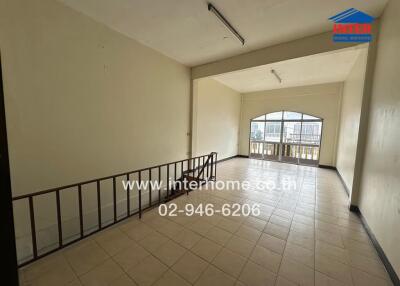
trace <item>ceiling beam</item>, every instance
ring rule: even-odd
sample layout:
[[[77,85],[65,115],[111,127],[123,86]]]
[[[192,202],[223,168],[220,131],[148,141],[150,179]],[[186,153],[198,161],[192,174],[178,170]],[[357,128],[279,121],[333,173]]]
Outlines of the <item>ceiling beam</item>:
[[[196,79],[225,73],[268,64],[310,55],[332,51],[359,45],[359,43],[336,43],[332,41],[332,32],[327,32],[315,35],[284,43],[264,48],[257,50],[210,63],[194,67],[191,69],[192,79]]]

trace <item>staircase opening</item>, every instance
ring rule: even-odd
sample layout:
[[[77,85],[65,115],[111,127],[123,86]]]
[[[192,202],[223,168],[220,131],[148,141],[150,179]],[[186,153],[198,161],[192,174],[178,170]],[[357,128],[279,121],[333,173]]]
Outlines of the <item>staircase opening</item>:
[[[190,191],[195,190],[207,182],[216,180],[218,155],[215,151],[208,154],[159,165],[98,178],[14,197],[12,199],[14,207],[23,208],[24,213],[28,214],[29,230],[26,236],[21,237],[17,246],[18,266],[21,267],[50,254],[135,215],[141,218],[144,212],[160,205],[168,202],[181,195],[189,195]],[[45,201],[45,206],[55,211],[54,218],[57,224],[46,227],[41,226],[42,218],[37,214],[43,206]],[[91,195],[97,203],[88,208],[85,202],[85,198]],[[131,187],[127,187],[122,190],[123,198],[119,196],[124,181],[126,186],[128,182],[137,182]],[[72,209],[78,204],[78,212],[67,217],[66,211]],[[74,195],[77,199],[72,202],[68,200],[68,196]],[[106,182],[113,187],[111,189],[107,188]]]

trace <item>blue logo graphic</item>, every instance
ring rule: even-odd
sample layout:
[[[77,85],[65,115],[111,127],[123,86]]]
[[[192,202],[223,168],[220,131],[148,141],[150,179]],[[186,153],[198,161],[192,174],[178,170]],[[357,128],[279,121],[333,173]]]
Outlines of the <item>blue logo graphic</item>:
[[[350,8],[328,19],[334,22],[333,31],[333,42],[369,42],[372,40],[371,29],[371,25],[375,18],[361,11],[357,10],[353,8]]]

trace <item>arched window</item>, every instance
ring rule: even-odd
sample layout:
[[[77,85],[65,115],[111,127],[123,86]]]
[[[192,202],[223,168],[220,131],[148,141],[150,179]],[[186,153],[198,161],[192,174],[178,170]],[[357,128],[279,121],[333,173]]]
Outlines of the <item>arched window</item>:
[[[318,165],[320,149],[323,119],[307,114],[290,111],[280,111],[259,116],[251,120],[250,137],[250,150],[249,154],[251,158],[255,158],[300,164],[314,165]]]

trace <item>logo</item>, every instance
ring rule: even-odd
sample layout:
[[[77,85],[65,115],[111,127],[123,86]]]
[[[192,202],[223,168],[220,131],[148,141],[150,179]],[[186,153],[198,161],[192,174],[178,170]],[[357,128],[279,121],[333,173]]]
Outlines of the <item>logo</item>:
[[[371,24],[374,20],[374,17],[353,8],[351,8],[340,13],[328,19],[334,22],[333,31],[333,42],[357,42],[361,43],[365,42],[369,42],[372,40],[371,29]]]

